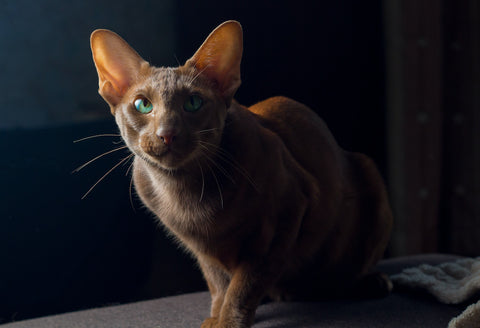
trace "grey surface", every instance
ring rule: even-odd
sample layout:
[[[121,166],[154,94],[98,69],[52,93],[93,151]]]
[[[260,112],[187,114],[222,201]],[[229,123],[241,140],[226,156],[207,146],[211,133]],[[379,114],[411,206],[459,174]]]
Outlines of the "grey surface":
[[[386,298],[378,300],[317,302],[307,303],[270,303],[260,306],[257,312],[255,328],[312,327],[445,327],[452,318],[461,312],[461,307],[444,305],[439,304],[430,299],[402,294],[394,294]],[[103,328],[111,327],[124,328],[177,328],[200,327],[204,318],[208,316],[210,299],[208,292],[201,292],[124,305],[77,312],[3,325],[2,328]]]
[[[36,327],[41,328],[94,328],[105,327],[125,328],[130,327],[140,328],[147,327],[151,328],[164,327],[168,327],[172,328],[179,327],[199,327],[204,316],[208,313],[209,303],[209,297],[208,293],[204,292],[163,298],[157,300],[140,302],[124,305],[101,308],[84,311],[74,312],[62,315],[51,316],[34,320],[28,320],[11,324],[1,325],[2,328],[32,328]]]
[[[299,302],[287,303],[270,303],[260,306],[257,312],[255,328],[322,327],[446,327],[450,319],[462,312],[464,305],[456,306],[440,304],[426,295],[403,292],[395,292],[384,299],[362,300],[344,300],[303,303]],[[2,328],[101,328],[106,327],[127,328],[177,328],[200,327],[202,320],[208,315],[210,299],[208,293],[201,292],[124,305],[93,309],[3,325]],[[434,264],[454,259],[450,256],[431,255],[425,256],[387,260],[382,263],[380,267],[397,271],[402,268],[421,263],[429,263]]]

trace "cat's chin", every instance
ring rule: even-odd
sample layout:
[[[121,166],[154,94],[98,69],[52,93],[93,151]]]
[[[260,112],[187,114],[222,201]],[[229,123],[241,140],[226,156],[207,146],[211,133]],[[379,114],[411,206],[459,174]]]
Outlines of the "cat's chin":
[[[186,159],[181,157],[180,155],[169,152],[168,154],[164,154],[161,156],[154,156],[147,153],[140,154],[140,157],[148,164],[162,171],[174,172],[181,168],[185,166]]]

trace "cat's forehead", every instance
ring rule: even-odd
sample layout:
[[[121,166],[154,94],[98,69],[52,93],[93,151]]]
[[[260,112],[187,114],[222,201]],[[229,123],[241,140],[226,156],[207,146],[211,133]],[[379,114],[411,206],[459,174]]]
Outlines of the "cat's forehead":
[[[136,87],[131,91],[135,94],[142,94],[154,102],[159,101],[167,105],[172,102],[180,96],[194,93],[198,93],[208,97],[213,97],[214,93],[207,79],[194,68],[185,66],[179,67],[158,67],[150,66],[150,69],[136,85]]]
[[[182,89],[189,88],[193,86],[195,81],[195,70],[186,70],[178,68],[168,67],[153,67],[150,75],[146,82],[150,86],[157,90],[169,91],[174,91]]]
[[[138,82],[132,93],[142,94],[152,101],[160,101],[166,104],[172,103],[179,96],[194,93],[198,93],[208,97],[214,97],[214,93],[212,87],[207,79],[199,72],[195,68],[186,66],[176,67],[158,67],[150,66],[149,72]]]

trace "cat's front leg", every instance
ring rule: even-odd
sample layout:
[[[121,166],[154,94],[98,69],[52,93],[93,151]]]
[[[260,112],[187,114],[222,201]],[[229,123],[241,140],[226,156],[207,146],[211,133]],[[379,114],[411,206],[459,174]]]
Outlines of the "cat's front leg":
[[[266,266],[265,263],[260,266],[254,266],[249,263],[240,266],[234,271],[224,299],[218,320],[215,324],[207,327],[222,328],[247,328],[252,326],[254,322],[256,309],[264,296],[267,290],[277,279],[279,271],[265,270]]]
[[[226,272],[219,267],[209,262],[204,259],[199,258],[199,263],[205,279],[207,283],[211,296],[211,307],[210,316],[212,317],[207,319],[202,326],[202,328],[214,327],[214,323],[218,322],[218,320],[230,280],[230,278]]]

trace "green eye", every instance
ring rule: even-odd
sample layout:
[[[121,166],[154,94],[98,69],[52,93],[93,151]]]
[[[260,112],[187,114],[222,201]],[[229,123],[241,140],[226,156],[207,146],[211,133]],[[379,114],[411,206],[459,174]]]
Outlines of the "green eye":
[[[184,110],[188,112],[195,112],[199,110],[203,104],[203,99],[196,95],[193,95],[188,97],[183,106]]]
[[[149,100],[144,97],[137,97],[134,102],[134,105],[137,110],[138,111],[143,114],[147,114],[150,113],[153,109],[153,105]]]

